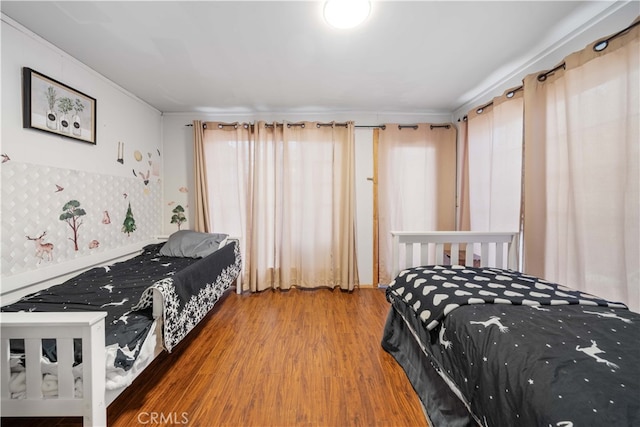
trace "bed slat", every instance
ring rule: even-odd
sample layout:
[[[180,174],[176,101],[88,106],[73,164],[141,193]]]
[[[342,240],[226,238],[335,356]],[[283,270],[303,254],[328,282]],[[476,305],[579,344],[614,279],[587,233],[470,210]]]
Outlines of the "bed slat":
[[[420,246],[420,260],[422,265],[426,265],[430,262],[428,260],[429,250],[429,245],[426,243],[422,243]]]
[[[454,242],[451,246],[451,265],[455,265],[459,264],[459,244]]]
[[[42,354],[42,343],[41,339],[31,339],[25,339],[25,353],[26,391],[27,399],[40,399],[43,397],[42,392],[42,373],[40,365],[40,354]]]
[[[481,267],[485,267],[489,266],[489,243],[485,242],[484,241],[481,245],[481,256],[480,265]]]
[[[444,245],[438,242],[435,246],[435,264],[443,264],[444,260]]]
[[[465,261],[464,265],[471,266],[475,265],[474,264],[474,244],[472,243],[466,243],[465,246]]]
[[[405,264],[405,268],[408,268],[412,266],[413,262],[413,246],[412,244],[410,245],[406,245]]]
[[[0,379],[1,383],[0,387],[1,391],[1,399],[8,399],[10,396],[9,388],[10,372],[10,353],[9,338],[2,338],[0,345],[2,361],[1,366],[2,371],[0,375]]]
[[[58,396],[63,399],[75,397],[74,388],[74,378],[72,370],[74,360],[73,339],[69,338],[62,338],[57,340],[58,368]]]
[[[504,257],[503,253],[505,248],[505,245],[497,242],[496,247],[496,265],[504,265],[504,261],[503,257]]]

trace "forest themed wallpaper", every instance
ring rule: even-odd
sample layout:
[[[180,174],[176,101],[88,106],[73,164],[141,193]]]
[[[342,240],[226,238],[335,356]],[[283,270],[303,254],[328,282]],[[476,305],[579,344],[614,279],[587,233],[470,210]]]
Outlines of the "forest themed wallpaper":
[[[157,235],[161,228],[159,210],[161,202],[161,185],[159,176],[146,170],[142,172],[134,169],[130,177],[107,175],[38,165],[3,159],[0,169],[2,178],[1,229],[3,238],[2,253],[2,276],[6,277],[120,247],[145,241]]]

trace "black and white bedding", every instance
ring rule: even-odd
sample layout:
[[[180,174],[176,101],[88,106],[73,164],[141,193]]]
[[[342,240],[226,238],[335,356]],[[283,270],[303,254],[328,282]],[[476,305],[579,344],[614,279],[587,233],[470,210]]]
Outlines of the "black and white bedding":
[[[166,349],[170,351],[206,314],[237,277],[241,267],[239,249],[236,242],[231,242],[203,258],[163,256],[160,252],[165,243],[147,245],[140,255],[128,260],[110,265],[91,269],[61,284],[27,296],[16,303],[1,307],[1,311],[9,312],[30,311],[50,312],[73,311],[106,311],[105,326],[105,342],[107,349],[107,380],[111,373],[123,375],[133,367],[143,344],[154,324],[152,312],[152,297],[154,290],[160,292],[164,301],[163,313],[164,331],[163,341]],[[54,340],[43,340],[43,352],[47,363],[56,361],[56,349]],[[20,353],[21,340],[12,340],[12,352]],[[77,357],[75,362],[80,363],[80,341],[75,344]],[[123,386],[115,381],[112,388]]]
[[[208,260],[215,256],[215,262],[206,262],[205,269],[200,263],[189,266],[163,279],[157,281],[143,292],[139,302],[131,310],[145,310],[152,306],[154,292],[159,292],[163,300],[163,328],[164,346],[170,352],[200,321],[211,309],[239,275],[241,268],[240,251],[236,242],[231,242],[202,260]]]
[[[439,374],[438,383],[463,404],[473,422],[486,426],[520,425],[525,426],[640,425],[640,315],[628,310],[624,304],[613,302],[536,278],[508,270],[454,266],[429,266],[409,269],[400,273],[387,289],[387,299],[393,304],[381,344],[401,364],[422,400],[428,413],[438,406],[424,400],[441,398],[428,393],[438,385],[425,385],[423,365],[428,364]],[[452,424],[446,415],[437,414],[435,424]]]

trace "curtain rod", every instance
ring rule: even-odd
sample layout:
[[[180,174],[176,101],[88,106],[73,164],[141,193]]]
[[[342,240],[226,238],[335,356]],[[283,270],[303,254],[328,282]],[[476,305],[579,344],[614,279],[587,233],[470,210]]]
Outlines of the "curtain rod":
[[[316,127],[325,127],[334,126],[347,127],[349,123],[339,123],[332,122],[328,123],[316,123]],[[237,128],[239,125],[238,121],[234,123],[219,123],[218,128],[228,127],[232,127]],[[305,127],[305,123],[287,123],[287,128],[294,127]],[[243,123],[242,125],[244,128],[248,128],[248,126],[254,126],[254,123]],[[265,123],[265,127],[272,127],[275,125],[270,123]],[[283,126],[283,123],[275,123],[276,126]],[[184,125],[191,127],[194,125],[191,123]],[[206,123],[203,123],[203,128],[206,128]]]
[[[609,46],[609,42],[628,32],[629,31],[640,24],[640,20],[638,20],[617,33],[605,39],[595,42],[592,48],[594,52],[602,52]],[[561,68],[564,69],[566,68],[566,63],[564,60],[562,63],[550,70],[542,73],[537,76],[537,80],[540,82],[544,82],[548,76],[553,74],[553,73]]]
[[[384,130],[386,129],[386,125],[355,125],[354,128],[378,128]],[[345,127],[349,124],[345,123],[317,123],[316,126],[318,127],[329,126],[343,126]],[[239,125],[239,123],[219,123],[218,128],[228,127],[232,127],[237,128]],[[418,125],[412,124],[414,125],[398,125],[398,129],[411,128],[415,130],[418,130]],[[451,124],[442,124],[440,125],[430,125],[430,129],[432,130],[435,128],[444,128],[449,129]],[[305,123],[288,123],[287,126],[289,127],[296,126],[305,127]],[[254,127],[254,124],[248,124],[246,123],[242,126],[247,129],[249,125]],[[275,125],[268,123],[264,125],[267,127],[272,127]],[[189,124],[183,125],[187,127],[191,127],[194,125],[191,123]],[[282,123],[276,123],[277,126],[282,126]],[[206,128],[206,123],[203,123],[203,128]]]
[[[629,31],[636,26],[640,24],[640,20],[636,21],[624,29],[606,39],[601,40],[595,43],[592,49],[597,52],[601,52],[607,48],[610,41],[616,38]]]
[[[507,92],[505,96],[508,98],[512,98],[515,94],[517,92],[521,90],[523,90],[523,85],[521,85]],[[481,106],[476,109],[476,113],[478,114],[482,114],[485,108],[489,107],[489,106],[493,105],[493,101],[488,102],[488,103]]]

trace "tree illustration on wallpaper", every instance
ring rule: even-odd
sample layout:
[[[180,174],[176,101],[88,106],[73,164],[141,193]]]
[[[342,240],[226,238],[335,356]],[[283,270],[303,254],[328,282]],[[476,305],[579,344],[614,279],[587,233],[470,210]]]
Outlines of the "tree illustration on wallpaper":
[[[82,220],[78,218],[87,214],[84,209],[80,208],[80,203],[76,200],[71,200],[62,207],[63,212],[58,219],[65,221],[70,226],[73,231],[73,238],[68,239],[73,241],[75,251],[79,251],[78,244],[78,229],[82,224]]]
[[[134,232],[136,229],[135,219],[134,219],[130,204],[129,202],[124,222],[123,223],[122,232],[126,233],[128,237],[129,235],[130,237],[130,233]]]
[[[187,221],[187,220],[184,213],[185,212],[184,208],[180,205],[178,205],[172,210],[173,214],[171,218],[171,224],[177,224],[178,228],[179,231],[181,227],[181,224]]]

